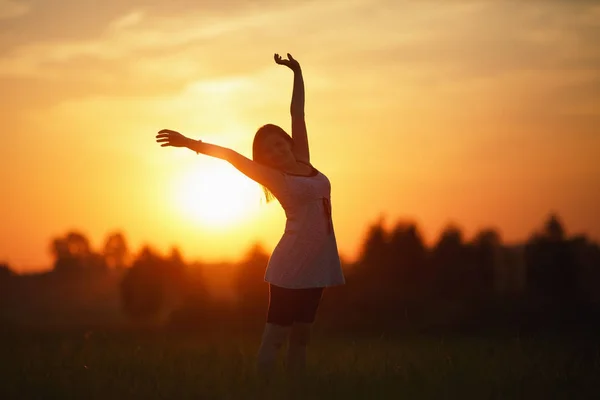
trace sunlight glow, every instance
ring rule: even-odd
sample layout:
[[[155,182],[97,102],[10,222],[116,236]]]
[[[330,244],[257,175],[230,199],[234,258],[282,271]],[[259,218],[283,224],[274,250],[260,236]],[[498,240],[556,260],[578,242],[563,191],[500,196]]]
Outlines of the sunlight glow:
[[[185,217],[213,229],[227,228],[240,223],[254,214],[259,209],[261,196],[259,186],[229,165],[224,163],[217,162],[193,167],[176,182],[174,192],[176,196],[175,203]]]

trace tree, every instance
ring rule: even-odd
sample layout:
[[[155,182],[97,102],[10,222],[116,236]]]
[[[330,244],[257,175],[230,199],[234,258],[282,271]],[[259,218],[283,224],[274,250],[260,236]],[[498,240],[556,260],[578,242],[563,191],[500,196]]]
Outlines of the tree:
[[[134,319],[147,319],[156,317],[163,313],[167,313],[178,307],[181,299],[185,294],[186,290],[185,285],[185,265],[180,251],[176,247],[172,248],[169,257],[163,258],[149,246],[144,246],[130,268],[126,272],[121,283],[121,298],[124,311]]]
[[[235,280],[235,290],[238,295],[240,305],[244,310],[263,312],[268,303],[268,287],[264,280],[265,271],[269,259],[269,255],[259,243],[255,243],[247,253],[239,267]]]
[[[58,273],[74,274],[94,272],[103,272],[106,268],[103,257],[93,252],[88,239],[83,233],[76,231],[70,231],[65,236],[54,238],[51,243],[51,251],[55,258],[54,265],[54,271]]]
[[[0,281],[7,279],[14,276],[15,275],[8,264],[0,262]]]
[[[166,293],[163,277],[166,264],[149,246],[145,246],[142,250],[130,269],[127,270],[120,285],[122,306],[126,314],[135,319],[147,319],[157,316],[163,307]]]
[[[560,242],[565,240],[565,230],[562,223],[559,218],[554,212],[548,218],[548,220],[546,221],[542,235],[545,239],[551,242]]]
[[[171,248],[169,257],[166,260],[166,269],[164,272],[164,277],[167,295],[166,304],[172,308],[179,306],[187,290],[186,271],[187,267],[182,254],[178,247],[175,246]]]
[[[399,222],[393,229],[390,235],[389,246],[389,253],[390,265],[386,274],[386,278],[393,281],[396,288],[397,297],[405,300],[410,299],[412,300],[423,299],[426,295],[427,290],[425,286],[429,276],[428,269],[426,263],[427,250],[424,245],[422,237],[415,223],[409,222]]]
[[[0,304],[3,296],[2,296],[6,291],[6,289],[10,283],[11,278],[15,276],[14,272],[12,271],[7,263],[0,263]]]
[[[123,268],[129,265],[129,252],[127,243],[124,236],[121,232],[113,232],[106,237],[103,253],[106,263],[109,268]]]
[[[577,281],[578,269],[573,245],[565,238],[565,231],[557,215],[551,214],[544,225],[544,229],[533,235],[527,243],[525,249],[525,257],[527,268],[527,280],[530,292],[533,296],[547,305],[551,305],[557,308],[569,307],[577,298]]]
[[[585,235],[579,235],[569,240],[576,259],[576,264],[578,268],[577,281],[577,289],[582,299],[589,305],[593,305],[597,307],[600,303],[600,246],[587,238]]]
[[[484,229],[477,233],[474,238],[473,242],[476,246],[488,249],[492,249],[497,247],[501,245],[502,241],[499,233],[493,229]]]
[[[352,307],[354,313],[375,323],[383,323],[393,325],[404,322],[407,312],[408,300],[413,300],[424,293],[416,287],[419,276],[424,271],[425,249],[415,224],[411,223],[398,223],[392,232],[388,233],[383,226],[383,218],[370,227],[365,238],[362,252],[357,266],[353,272],[347,276],[349,297],[354,303]],[[379,318],[387,314],[383,321]]]
[[[383,298],[390,292],[386,288],[391,285],[392,281],[387,275],[388,269],[390,263],[389,256],[388,235],[383,226],[383,220],[381,217],[376,223],[370,226],[365,237],[358,263],[352,272],[347,278],[347,284],[353,288],[354,297],[362,302],[364,306],[372,307],[373,305],[383,303]]]
[[[464,290],[466,257],[462,231],[456,226],[451,224],[446,227],[441,234],[439,239],[433,249],[431,261],[435,276],[435,290],[441,297],[447,299],[459,297]]]
[[[376,223],[370,226],[363,244],[363,248],[360,257],[360,264],[365,268],[377,268],[386,264],[388,260],[387,256],[388,250],[387,240],[388,242],[387,234],[383,226],[383,218],[380,218]]]
[[[9,296],[9,289],[11,285],[11,279],[15,274],[10,268],[8,264],[0,262],[0,325],[1,323],[3,313],[6,309],[7,305],[7,300]]]
[[[471,281],[470,293],[475,301],[481,301],[492,296],[494,289],[494,285],[495,267],[502,242],[499,233],[492,229],[485,229],[477,233],[470,245],[472,252],[471,254],[473,258],[472,262]]]

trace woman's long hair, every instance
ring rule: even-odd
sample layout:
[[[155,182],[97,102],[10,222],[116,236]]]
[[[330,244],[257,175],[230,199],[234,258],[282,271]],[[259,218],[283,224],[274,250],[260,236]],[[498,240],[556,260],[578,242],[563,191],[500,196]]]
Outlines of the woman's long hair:
[[[262,141],[269,135],[278,135],[289,142],[293,149],[294,144],[293,139],[279,126],[272,124],[266,124],[259,128],[254,136],[252,148],[252,160],[258,163],[272,168],[264,155],[261,145]],[[265,195],[265,199],[268,204],[275,197],[268,188],[262,185],[261,186]]]

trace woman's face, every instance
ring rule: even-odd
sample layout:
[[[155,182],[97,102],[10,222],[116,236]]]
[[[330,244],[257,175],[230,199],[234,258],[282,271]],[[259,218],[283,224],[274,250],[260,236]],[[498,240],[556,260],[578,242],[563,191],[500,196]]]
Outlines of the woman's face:
[[[272,134],[267,136],[262,140],[261,146],[265,160],[270,166],[282,169],[296,163],[295,157],[292,151],[291,144],[289,141],[279,135]]]

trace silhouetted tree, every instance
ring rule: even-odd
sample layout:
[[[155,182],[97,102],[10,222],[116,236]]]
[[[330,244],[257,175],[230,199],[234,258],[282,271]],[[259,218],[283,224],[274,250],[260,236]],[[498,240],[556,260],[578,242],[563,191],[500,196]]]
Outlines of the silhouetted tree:
[[[556,308],[570,307],[573,302],[577,300],[577,271],[576,260],[573,248],[565,237],[565,231],[560,221],[556,215],[551,215],[547,221],[542,231],[533,235],[526,245],[525,254],[527,269],[527,280],[529,289],[532,295],[547,305],[552,305]]]
[[[91,273],[102,272],[106,270],[106,263],[101,255],[93,253],[88,238],[83,234],[76,231],[70,231],[63,237],[59,237],[52,240],[51,245],[51,250],[55,258],[54,265],[54,271],[58,273],[70,275],[85,273]]]
[[[7,303],[9,303],[8,299],[10,298],[9,292],[14,274],[7,263],[0,263],[0,329],[5,324],[4,320],[4,316],[7,311],[9,311],[10,307]]]
[[[431,261],[435,276],[435,290],[437,295],[444,299],[452,299],[460,297],[461,292],[464,292],[465,274],[465,265],[467,261],[465,255],[465,249],[462,232],[457,226],[449,225],[442,232],[438,241],[433,248]]]
[[[162,257],[149,246],[144,246],[130,268],[126,271],[121,283],[121,300],[124,311],[131,317],[135,319],[146,319],[169,313],[180,306],[189,289],[187,282],[186,266],[180,251],[176,246],[172,248],[168,257]]]
[[[499,233],[492,229],[484,229],[476,234],[473,240],[474,244],[480,247],[488,249],[493,249],[499,247],[502,243],[502,241]]]
[[[121,232],[113,232],[106,237],[103,253],[106,263],[109,268],[123,268],[129,265],[129,251],[127,243],[124,236]]]
[[[580,235],[569,240],[576,259],[575,263],[578,268],[577,280],[578,282],[577,289],[580,295],[581,299],[589,305],[596,306],[600,306],[600,245],[591,241],[584,235]]]
[[[179,268],[183,268],[185,265],[182,254],[178,247],[172,247],[170,252],[169,261],[172,267]]]
[[[174,328],[181,329],[206,330],[211,327],[211,323],[218,312],[214,303],[211,298],[205,283],[205,277],[203,273],[205,266],[199,263],[195,263],[185,267],[185,273],[182,278],[181,291],[181,295],[178,303],[169,315],[169,325]],[[171,255],[171,263],[178,258],[177,251],[173,251]]]
[[[565,230],[562,223],[559,218],[556,214],[551,214],[546,222],[544,229],[542,234],[545,239],[551,242],[561,242],[566,239],[565,234]]]
[[[178,307],[188,289],[187,284],[187,276],[186,272],[187,266],[181,252],[178,247],[175,246],[171,248],[170,254],[166,261],[165,282],[167,287],[167,303],[171,308]]]
[[[397,308],[397,302],[389,298],[391,293],[397,292],[393,287],[395,280],[387,275],[390,267],[388,235],[383,225],[383,217],[369,227],[365,237],[359,259],[352,271],[347,277],[347,291],[353,294],[350,298],[352,311],[357,316],[361,316],[374,322],[384,318],[384,315]]]
[[[399,221],[387,232],[382,218],[368,227],[358,261],[346,271],[347,285],[334,289],[327,295],[322,308],[330,328],[368,326],[386,330],[395,328],[443,326],[450,327],[459,322],[475,322],[480,326],[491,321],[520,322],[540,317],[577,315],[587,310],[589,316],[600,310],[600,247],[584,235],[569,237],[560,218],[552,213],[526,244],[504,245],[498,232],[489,228],[481,231],[466,243],[461,229],[453,225],[446,226],[431,249],[427,247],[416,224],[410,221]],[[188,266],[179,249],[174,246],[164,258],[147,245],[131,258],[123,233],[115,232],[108,234],[101,253],[94,252],[87,237],[80,232],[71,231],[52,240],[50,247],[55,258],[53,272],[36,276],[17,276],[7,264],[0,264],[0,310],[9,310],[16,304],[38,322],[43,315],[52,315],[53,322],[57,321],[57,308],[64,311],[63,318],[74,321],[72,315],[84,315],[95,303],[114,307],[118,288],[123,311],[134,319],[152,319],[169,315],[174,327],[201,329],[234,329],[254,323],[262,323],[268,300],[268,287],[263,278],[269,256],[259,244],[254,245],[234,270],[229,264],[207,266],[197,263]],[[109,267],[123,269],[100,276],[91,275],[91,279],[78,279],[88,276],[90,271],[107,271]],[[493,292],[496,277],[503,280],[496,284],[503,289]],[[210,294],[205,283],[207,276],[212,284]],[[236,306],[231,300],[233,296],[238,296]],[[490,302],[495,294],[498,301]],[[62,279],[73,275],[76,279]],[[526,284],[528,293],[522,293]]]
[[[424,299],[429,291],[426,286],[430,273],[426,262],[427,252],[421,235],[415,223],[409,222],[403,223],[397,223],[390,234],[388,255],[390,263],[386,276],[386,280],[392,280],[395,287],[396,298],[401,301]]]
[[[502,243],[499,233],[491,229],[487,229],[478,232],[470,244],[472,259],[470,265],[472,267],[469,278],[470,288],[468,289],[471,301],[481,301],[491,299],[494,293],[494,280],[495,266]]]
[[[71,254],[68,243],[66,238],[55,238],[52,242],[51,246],[51,250],[53,254],[55,259],[54,264],[54,271],[59,272],[72,272],[80,267],[77,259]]]
[[[350,272],[347,277],[348,287],[345,291],[348,301],[352,302],[352,312],[355,318],[361,317],[378,324],[383,323],[396,325],[406,322],[410,309],[416,304],[426,298],[429,291],[427,287],[428,278],[430,271],[426,263],[427,252],[420,234],[415,224],[411,222],[398,222],[390,233],[383,228],[383,218],[379,221],[371,226],[366,234],[360,258],[357,264]]]
[[[11,278],[15,276],[14,272],[12,271],[7,263],[0,263],[0,308],[1,308],[4,307],[4,301],[5,293],[7,288],[10,283]],[[0,314],[2,310],[0,309]]]
[[[14,276],[15,274],[7,263],[0,263],[0,281]]]
[[[253,313],[256,312],[263,313],[268,303],[268,286],[264,280],[264,275],[269,258],[268,254],[260,244],[256,243],[250,249],[239,266],[235,279],[235,289],[238,296],[238,303],[243,310]]]
[[[165,275],[168,267],[167,262],[154,252],[149,246],[145,246],[141,251],[138,257],[133,263],[132,267],[126,272],[121,283],[121,298],[124,311],[131,317],[135,319],[145,319],[157,316],[163,308],[166,295]]]
[[[387,234],[383,226],[383,218],[381,218],[375,224],[371,225],[367,233],[359,259],[359,263],[365,268],[378,268],[388,263],[388,241]]]

